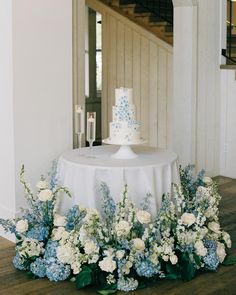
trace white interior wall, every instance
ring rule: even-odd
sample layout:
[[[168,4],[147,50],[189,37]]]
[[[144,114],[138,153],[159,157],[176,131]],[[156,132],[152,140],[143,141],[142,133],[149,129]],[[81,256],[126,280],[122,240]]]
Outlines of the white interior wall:
[[[34,185],[42,173],[46,174],[51,164],[51,161],[57,157],[64,151],[72,148],[72,12],[72,2],[67,0],[10,0],[0,0],[0,34],[2,42],[0,52],[0,91],[1,95],[0,124],[2,137],[0,158],[1,162],[0,176],[2,190],[0,198],[0,208],[6,208],[14,215],[19,208],[24,205],[23,191],[18,180],[21,165],[25,164],[28,181]],[[0,212],[2,217],[7,217]]]

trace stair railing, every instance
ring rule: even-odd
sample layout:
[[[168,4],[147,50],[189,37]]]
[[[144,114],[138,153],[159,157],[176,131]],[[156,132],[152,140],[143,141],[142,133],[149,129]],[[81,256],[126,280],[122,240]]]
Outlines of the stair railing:
[[[151,13],[152,13],[153,16],[156,16],[162,20],[167,22],[172,25],[173,25],[173,5],[172,0],[136,0],[135,2],[140,6],[144,8]]]
[[[228,63],[235,64],[236,64],[236,25],[234,23],[234,19],[236,19],[236,15],[233,15],[233,2],[235,1],[229,0],[228,0],[227,5],[228,5],[227,9],[228,13],[227,20],[226,26],[227,24],[227,49],[222,49],[222,54],[225,58],[226,57]],[[233,35],[234,30],[235,32]],[[235,4],[236,6],[236,1]]]

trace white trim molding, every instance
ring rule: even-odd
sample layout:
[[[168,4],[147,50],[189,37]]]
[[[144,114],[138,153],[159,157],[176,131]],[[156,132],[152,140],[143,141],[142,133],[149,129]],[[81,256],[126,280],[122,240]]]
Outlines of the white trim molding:
[[[175,7],[184,7],[193,6],[197,6],[198,4],[197,0],[172,0],[174,8]]]

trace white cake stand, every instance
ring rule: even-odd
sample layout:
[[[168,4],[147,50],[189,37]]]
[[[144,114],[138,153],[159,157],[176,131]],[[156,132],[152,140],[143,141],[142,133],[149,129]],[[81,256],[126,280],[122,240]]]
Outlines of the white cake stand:
[[[117,159],[133,159],[138,157],[138,155],[132,150],[131,146],[134,145],[138,145],[146,143],[146,140],[142,139],[142,138],[138,141],[137,142],[125,143],[119,144],[121,143],[113,141],[108,138],[102,141],[106,144],[117,145],[121,146],[120,147],[119,150],[111,156],[112,158]]]

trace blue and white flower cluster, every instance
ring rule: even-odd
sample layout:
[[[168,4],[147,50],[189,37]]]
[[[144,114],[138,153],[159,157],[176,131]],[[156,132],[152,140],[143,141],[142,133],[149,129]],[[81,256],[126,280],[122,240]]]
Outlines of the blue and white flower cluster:
[[[75,281],[78,288],[91,284],[97,284],[100,289],[111,290],[131,291],[138,288],[140,280],[144,281],[153,278],[180,278],[190,280],[199,268],[214,272],[226,256],[226,249],[231,247],[230,235],[221,229],[219,221],[219,205],[220,197],[215,183],[201,171],[195,179],[192,175],[193,166],[188,166],[184,169],[180,169],[181,185],[173,184],[172,194],[167,194],[163,197],[162,204],[157,216],[153,216],[147,211],[150,207],[150,193],[145,197],[139,209],[128,199],[128,188],[126,187],[120,201],[115,203],[106,184],[101,183],[102,201],[102,213],[94,209],[74,206],[63,216],[57,213],[57,195],[60,190],[70,194],[66,188],[57,188],[55,174],[53,172],[53,180],[47,181],[42,176],[37,185],[37,194],[33,194],[29,184],[24,181],[24,168],[21,172],[21,180],[26,192],[26,196],[30,209],[24,211],[22,219],[12,220],[0,220],[5,230],[15,233],[17,239],[16,254],[13,260],[14,266],[20,270],[26,270],[38,277],[46,277],[52,281],[62,281],[70,278]]]

